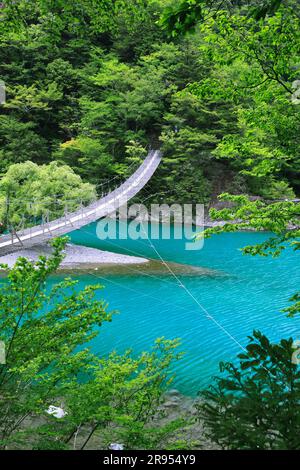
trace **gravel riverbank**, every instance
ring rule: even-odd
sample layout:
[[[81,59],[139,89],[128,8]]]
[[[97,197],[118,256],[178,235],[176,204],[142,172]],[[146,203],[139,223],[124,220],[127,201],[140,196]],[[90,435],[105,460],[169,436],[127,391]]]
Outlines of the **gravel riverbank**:
[[[74,268],[97,267],[97,265],[127,265],[148,263],[149,260],[145,258],[114,253],[78,245],[68,244],[67,243],[65,251],[65,257],[60,266],[60,269]],[[19,257],[25,257],[33,261],[36,261],[40,255],[50,256],[52,248],[46,245],[42,245],[22,250],[9,254],[0,257],[0,263],[6,264],[11,268],[15,263]]]

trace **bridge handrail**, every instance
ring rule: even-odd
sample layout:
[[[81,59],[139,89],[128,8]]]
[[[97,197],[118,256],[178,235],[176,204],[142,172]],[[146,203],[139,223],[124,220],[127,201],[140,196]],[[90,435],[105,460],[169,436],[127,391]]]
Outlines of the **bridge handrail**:
[[[161,152],[157,150],[150,150],[147,156],[137,170],[122,184],[117,188],[103,197],[93,202],[87,206],[78,209],[52,221],[47,222],[19,231],[15,234],[11,233],[0,237],[0,245],[10,240],[12,245],[14,244],[14,238],[20,240],[19,237],[27,237],[34,238],[35,234],[41,232],[51,234],[51,228],[54,230],[61,230],[64,226],[69,228],[64,232],[75,230],[79,226],[72,226],[72,219],[79,222],[91,218],[91,221],[94,220],[94,213],[99,211],[99,219],[101,216],[101,212],[100,208],[112,200],[115,201],[123,194],[127,194],[122,203],[126,202],[138,192],[146,183],[151,178],[147,177],[145,183],[142,177],[143,173],[147,174],[147,170],[150,170],[149,175],[151,177],[159,163],[161,158]],[[122,204],[120,204],[114,208],[116,209]],[[152,161],[149,166],[147,164]],[[90,223],[88,220],[86,223]]]

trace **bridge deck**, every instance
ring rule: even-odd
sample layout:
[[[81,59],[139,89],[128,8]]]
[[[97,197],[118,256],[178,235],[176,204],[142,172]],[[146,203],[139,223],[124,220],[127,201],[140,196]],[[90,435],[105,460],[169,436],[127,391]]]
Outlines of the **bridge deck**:
[[[139,192],[150,179],[157,168],[161,160],[161,152],[152,150],[148,155],[140,166],[125,182],[116,189],[102,198],[85,207],[81,208],[74,212],[67,214],[60,218],[50,222],[39,225],[20,231],[15,234],[8,234],[0,237],[0,255],[2,255],[43,243],[52,238],[71,232],[112,213],[125,204]]]

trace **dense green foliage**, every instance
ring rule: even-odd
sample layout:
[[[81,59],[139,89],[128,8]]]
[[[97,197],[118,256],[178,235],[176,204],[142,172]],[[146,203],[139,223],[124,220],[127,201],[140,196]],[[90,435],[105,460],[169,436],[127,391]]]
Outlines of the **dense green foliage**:
[[[23,224],[31,222],[32,225],[36,225],[44,217],[46,221],[61,216],[65,213],[75,210],[78,206],[86,204],[96,198],[96,193],[93,186],[89,183],[83,183],[79,175],[76,175],[72,169],[65,165],[59,165],[54,161],[47,165],[38,165],[30,161],[26,161],[28,162],[11,165],[3,177],[0,182],[0,219],[3,228],[15,230]]]
[[[129,351],[123,357],[113,353],[107,358],[99,358],[90,352],[87,343],[97,335],[103,322],[111,321],[112,314],[108,312],[107,303],[94,297],[101,285],[86,286],[81,292],[76,289],[76,281],[65,279],[52,285],[51,290],[47,290],[45,282],[57,268],[63,257],[64,240],[54,241],[54,253],[47,259],[42,256],[36,264],[20,257],[1,284],[0,305],[0,340],[6,344],[6,364],[0,364],[0,448],[68,449],[72,443],[76,449],[76,438],[79,447],[84,448],[93,435],[97,433],[97,447],[107,448],[108,444],[115,441],[124,443],[126,448],[154,448],[167,445],[169,436],[182,424],[182,420],[169,422],[158,430],[150,425],[161,399],[165,385],[170,384],[169,366],[174,359],[179,357],[175,350],[179,341],[157,340],[153,350],[134,359]],[[63,408],[67,414],[60,419],[45,413],[50,405]]]
[[[7,0],[0,9],[0,79],[6,83],[7,100],[0,108],[0,218],[4,228],[20,224],[24,216],[32,224],[49,213],[53,217],[89,201],[109,188],[131,173],[150,147],[161,146],[164,156],[159,169],[139,197],[157,202],[204,202],[213,206],[222,192],[221,210],[212,209],[210,218],[228,221],[223,228],[216,227],[206,231],[206,235],[249,228],[271,230],[275,236],[260,245],[243,249],[246,254],[279,255],[289,244],[295,251],[299,249],[299,205],[292,200],[300,194],[299,171],[300,8],[297,0],[244,0],[234,1],[184,0],[180,2],[164,0],[58,0]],[[173,350],[177,343],[159,340],[152,352],[133,359],[130,354],[100,359],[86,350],[78,352],[76,348],[94,337],[101,323],[110,319],[105,303],[95,300],[92,286],[76,293],[73,280],[65,280],[46,293],[43,282],[59,265],[62,245],[58,244],[53,257],[34,264],[21,258],[2,284],[0,299],[0,339],[8,344],[7,363],[0,368],[1,447],[66,448],[71,445],[85,447],[90,437],[97,435],[101,446],[119,438],[127,448],[155,448],[166,445],[168,435],[180,424],[176,422],[154,430],[149,423],[159,403],[170,363],[176,355]],[[221,368],[228,376],[217,380],[216,387],[203,394],[207,401],[200,406],[200,416],[206,422],[209,436],[225,448],[295,449],[299,447],[299,371],[291,359],[293,352],[291,339],[274,346],[262,334],[255,332],[239,366],[224,363]],[[47,406],[61,404],[69,413],[60,421],[44,413]],[[295,294],[285,313],[292,316],[300,312],[299,294]]]
[[[214,234],[226,232],[233,232],[252,228],[256,230],[265,230],[273,233],[273,236],[260,244],[253,246],[244,247],[242,251],[246,254],[266,256],[270,255],[277,256],[290,245],[295,251],[300,248],[299,239],[300,232],[299,227],[299,223],[300,209],[299,205],[291,201],[286,201],[267,203],[259,199],[251,201],[246,195],[235,196],[224,193],[218,198],[222,201],[227,201],[230,207],[219,210],[211,209],[210,215],[213,220],[218,220],[227,221],[224,225],[206,229],[204,235],[208,237]]]
[[[239,186],[229,192],[256,194],[262,198],[251,198],[245,195],[222,194],[220,198],[223,205],[222,210],[210,209],[211,219],[225,221],[225,226],[218,226],[205,230],[205,235],[249,229],[272,231],[275,235],[261,244],[242,248],[245,254],[278,256],[289,244],[295,251],[299,249],[299,205],[291,200],[299,190],[299,46],[299,4],[294,1],[251,1],[239,2],[240,9],[230,8],[235,2],[207,2],[195,0],[185,0],[167,10],[161,22],[172,37],[195,31],[197,25],[203,36],[202,52],[210,58],[214,65],[209,70],[204,80],[190,85],[185,92],[191,93],[201,101],[224,105],[235,115],[235,124],[231,132],[226,132],[211,153],[215,156],[230,163],[240,175]],[[229,363],[219,365],[223,376],[215,379],[215,384],[201,394],[204,401],[199,403],[199,417],[204,421],[208,437],[212,439],[225,449],[299,449],[299,359],[295,360],[295,347],[292,339],[282,341],[278,344],[271,344],[267,338],[259,332],[254,332],[244,353],[240,355],[240,366]],[[292,297],[293,305],[283,310],[291,317],[300,312],[299,292]]]
[[[248,344],[245,353],[239,355],[240,364],[225,363],[219,364],[223,376],[216,379],[215,384],[201,394],[205,401],[198,406],[199,416],[205,421],[208,436],[213,438],[222,448],[231,449],[250,450],[261,449],[268,450],[272,449],[276,450],[299,449],[300,413],[299,405],[300,393],[300,372],[292,339],[281,340],[279,344],[272,344],[261,332],[255,331]]]
[[[101,185],[116,176],[126,176],[130,170],[130,149],[161,145],[165,155],[164,162],[140,198],[156,193],[154,199],[169,202],[211,202],[222,191],[237,193],[244,192],[269,198],[292,197],[299,191],[297,176],[299,161],[297,150],[299,143],[299,108],[293,101],[293,83],[298,77],[299,51],[299,17],[292,1],[276,4],[271,16],[266,14],[259,20],[245,14],[250,2],[234,6],[192,1],[185,2],[191,11],[199,5],[207,12],[205,19],[195,29],[195,34],[173,40],[161,26],[159,18],[168,16],[167,1],[132,1],[58,2],[55,7],[49,1],[29,2],[7,2],[1,11],[0,76],[6,83],[7,101],[1,108],[0,123],[1,150],[0,169],[3,175],[11,164],[28,161],[43,164],[53,161],[71,166],[85,181],[95,184],[99,195],[110,187]]]

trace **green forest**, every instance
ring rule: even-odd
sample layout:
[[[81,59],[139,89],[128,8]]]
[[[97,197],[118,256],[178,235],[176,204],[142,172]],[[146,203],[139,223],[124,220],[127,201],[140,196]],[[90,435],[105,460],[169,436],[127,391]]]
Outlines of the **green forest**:
[[[7,197],[9,190],[28,174],[28,178],[38,178],[28,160],[40,166],[53,164],[69,166],[85,183],[89,183],[100,193],[104,182],[117,175],[124,176],[130,162],[144,154],[149,146],[160,147],[164,154],[163,164],[146,189],[157,198],[162,195],[167,202],[194,202],[213,203],[221,192],[244,193],[269,199],[294,198],[299,194],[299,126],[299,106],[296,106],[299,74],[299,16],[298,2],[289,2],[275,13],[258,22],[249,12],[247,2],[229,11],[220,11],[200,22],[193,34],[172,36],[162,18],[166,1],[136,1],[126,2],[51,2],[43,1],[9,2],[2,10],[0,55],[0,77],[6,84],[7,101],[1,108],[0,129],[2,181],[0,190],[3,198]],[[48,194],[56,195],[58,183],[53,175],[53,185],[49,182]],[[42,189],[33,187],[27,194],[31,197],[39,197]],[[85,198],[91,198],[94,191],[90,188]],[[116,10],[112,18],[108,13],[112,7]],[[69,192],[66,184],[63,194]]]
[[[6,234],[22,225],[33,226],[47,213],[54,219],[96,200],[132,174],[151,149],[160,149],[163,155],[161,164],[151,179],[135,198],[137,202],[155,203],[204,204],[209,221],[220,220],[225,224],[207,228],[204,237],[250,229],[272,232],[272,236],[258,243],[240,247],[247,256],[278,257],[290,248],[298,263],[300,199],[300,5],[298,0],[77,0],[8,0],[0,3],[0,79],[6,95],[0,107],[0,232]],[[49,293],[44,287],[46,280],[54,274],[63,259],[67,238],[53,241],[53,255],[47,259],[42,256],[36,264],[21,257],[9,272],[0,292],[0,339],[8,343],[7,364],[0,367],[0,449],[64,450],[76,447],[84,450],[100,432],[99,448],[106,448],[111,442],[121,442],[125,449],[199,449],[199,436],[189,437],[189,428],[204,422],[203,435],[219,449],[300,449],[300,368],[290,359],[294,353],[293,339],[285,337],[275,344],[257,329],[249,332],[249,344],[239,357],[240,365],[224,363],[214,388],[203,391],[193,419],[180,416],[156,426],[157,410],[171,381],[170,366],[181,357],[179,340],[159,338],[151,351],[137,355],[112,353],[107,360],[95,355],[84,346],[98,334],[98,327],[114,317],[106,302],[95,298],[96,286],[87,286],[81,291],[75,290],[76,280],[69,278],[57,282]],[[62,421],[49,416],[43,421],[36,417],[50,404],[61,400],[69,411]],[[296,292],[279,315],[288,315],[292,323],[300,313],[300,294]]]

